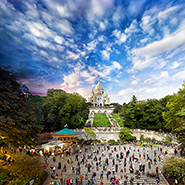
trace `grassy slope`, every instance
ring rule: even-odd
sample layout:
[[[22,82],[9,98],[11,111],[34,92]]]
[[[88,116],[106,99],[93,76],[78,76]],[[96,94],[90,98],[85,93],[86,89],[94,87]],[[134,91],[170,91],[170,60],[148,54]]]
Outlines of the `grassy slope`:
[[[120,115],[119,117],[119,114],[111,114],[112,116],[117,122],[120,126],[120,127],[124,127],[124,120],[123,119],[119,119]]]
[[[108,118],[107,118],[106,114],[100,114],[102,113],[96,114],[95,112],[93,122],[93,126],[107,126],[111,125]]]

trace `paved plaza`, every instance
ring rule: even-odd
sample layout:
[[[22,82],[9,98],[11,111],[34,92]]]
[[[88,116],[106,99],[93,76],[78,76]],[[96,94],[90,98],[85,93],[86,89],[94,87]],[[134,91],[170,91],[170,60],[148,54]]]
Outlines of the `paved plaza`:
[[[135,177],[134,178],[133,184],[142,184],[143,180],[145,180],[147,184],[156,184],[156,177],[147,177],[147,171],[151,174],[156,172],[156,167],[160,168],[159,169],[160,184],[167,184],[166,180],[165,180],[161,174],[161,170],[164,160],[169,157],[169,155],[165,155],[165,151],[167,151],[171,148],[161,145],[157,145],[157,147],[147,147],[132,146],[128,144],[123,145],[111,145],[108,151],[107,146],[88,145],[81,148],[79,146],[79,152],[69,156],[64,156],[63,161],[61,156],[55,156],[56,159],[54,163],[53,156],[50,156],[48,160],[48,170],[47,168],[49,174],[47,179],[43,185],[48,185],[54,183],[55,181],[61,184],[60,179],[60,174],[63,173],[63,184],[66,184],[66,180],[69,178],[73,178],[73,184],[79,184],[81,183],[76,183],[76,179],[80,177],[81,173],[84,177],[83,180],[83,184],[87,184],[87,180],[91,180],[93,171],[96,172],[96,177],[94,180],[94,184],[100,184],[101,180],[99,175],[104,171],[103,178],[103,184],[111,184],[110,177],[114,177],[120,180],[119,184],[126,184],[124,176],[127,173],[128,177],[127,184],[131,184],[130,181],[131,177]],[[140,169],[140,164],[145,165],[145,171],[141,173],[140,179],[136,179],[135,171]],[[52,170],[50,170],[50,167],[55,167],[55,174],[58,174],[58,178],[54,179],[51,176]],[[148,165],[147,156],[152,159],[151,168]],[[104,170],[103,164],[106,160],[107,157],[108,161],[108,165],[106,165]],[[80,167],[80,174],[75,174],[79,164]],[[111,173],[108,180],[106,175],[109,169]],[[134,169],[134,173],[131,173],[129,169],[131,164],[133,169]],[[66,172],[62,171],[65,163],[67,165]],[[122,159],[120,159],[120,152],[124,153]],[[91,168],[89,173],[87,166],[90,164]],[[61,169],[58,169],[59,162],[61,162]],[[156,157],[156,165],[154,165],[154,160]],[[83,165],[82,158],[85,157]],[[74,166],[74,173],[72,170],[72,166]],[[129,155],[126,156],[126,154],[129,150]],[[78,161],[75,159],[78,154]],[[127,164],[124,170],[124,163]],[[161,156],[161,160],[159,162],[159,156]],[[67,160],[70,160],[69,164],[68,165]],[[96,164],[98,161],[98,170]],[[124,171],[121,174],[121,168]],[[116,165],[118,169],[116,173]],[[123,179],[121,179],[121,175],[123,175]],[[133,161],[133,154],[135,159]],[[115,175],[114,176],[113,171],[115,171]],[[143,157],[145,153],[145,158]],[[159,149],[162,148],[162,151]],[[100,156],[101,158],[101,163],[100,160]]]

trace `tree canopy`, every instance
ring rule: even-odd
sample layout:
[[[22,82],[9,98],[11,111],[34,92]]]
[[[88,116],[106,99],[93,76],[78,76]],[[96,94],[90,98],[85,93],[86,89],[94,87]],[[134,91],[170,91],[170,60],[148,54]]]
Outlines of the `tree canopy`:
[[[42,109],[43,121],[44,130],[47,131],[60,130],[67,124],[69,128],[76,128],[83,127],[88,117],[89,112],[89,108],[90,104],[86,103],[86,99],[80,96],[79,94],[75,93],[71,94],[64,91],[60,89],[49,89],[46,97],[41,97],[42,99],[43,100],[39,101],[39,105]],[[37,98],[39,97],[34,97]]]
[[[174,93],[169,100],[167,104],[167,109],[169,109],[165,112],[163,112],[163,117],[166,121],[167,122],[166,127],[167,128],[171,130],[173,131],[171,132],[178,134],[178,138],[180,142],[182,142],[185,147],[185,80],[182,85],[183,87],[184,88],[180,88],[178,92],[176,94]]]
[[[172,159],[167,159],[164,164],[163,167],[163,172],[167,177],[172,178],[173,181],[177,180],[178,182],[178,184],[184,183],[183,180],[183,179],[185,176],[185,159],[181,158],[177,159],[179,158],[170,158]]]
[[[10,75],[8,71],[5,71],[0,68],[0,123],[0,133],[3,137],[6,142],[15,146],[20,146],[18,145],[32,143],[32,141],[35,135],[42,130],[42,128],[39,124],[37,117],[35,117],[35,114],[36,108],[29,103],[28,100],[21,92],[20,86],[15,76],[11,75]]]
[[[119,135],[120,139],[124,140],[128,140],[126,141],[131,140],[135,140],[136,139],[133,135],[132,137],[133,132],[128,128],[127,127],[123,127],[122,129],[121,127],[120,134]]]
[[[145,101],[138,101],[135,95],[134,94],[131,100],[128,104],[124,103],[120,112],[120,117],[124,118],[124,124],[125,126],[133,129],[136,128],[152,130],[158,130],[160,129],[165,130],[165,121],[162,116],[162,112],[166,110],[166,103],[163,99],[159,100],[155,99],[149,99]]]

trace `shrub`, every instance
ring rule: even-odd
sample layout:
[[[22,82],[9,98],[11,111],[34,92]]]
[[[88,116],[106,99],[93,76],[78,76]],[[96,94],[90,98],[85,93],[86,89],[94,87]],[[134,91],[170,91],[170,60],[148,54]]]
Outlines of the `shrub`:
[[[152,138],[152,141],[155,141],[153,142],[157,141],[156,138]]]
[[[144,139],[144,135],[141,134],[140,137],[140,141],[143,141]]]
[[[172,139],[171,137],[167,135],[165,138],[165,142],[171,143]]]
[[[143,140],[147,141],[151,141],[152,139],[148,137],[145,139]]]
[[[107,141],[109,142],[107,143],[115,143],[117,142],[113,139],[111,139]]]
[[[5,155],[4,154],[0,154],[0,159],[3,159]]]
[[[183,184],[183,179],[185,176],[185,159],[181,158],[177,159],[179,158],[170,158],[172,159],[167,159],[163,166],[162,170],[165,175],[169,178],[171,178],[174,182],[176,178],[177,182],[178,180],[178,184]]]
[[[3,184],[1,185],[5,184],[11,180],[10,173],[9,175],[9,170],[2,168],[0,168],[0,184]]]

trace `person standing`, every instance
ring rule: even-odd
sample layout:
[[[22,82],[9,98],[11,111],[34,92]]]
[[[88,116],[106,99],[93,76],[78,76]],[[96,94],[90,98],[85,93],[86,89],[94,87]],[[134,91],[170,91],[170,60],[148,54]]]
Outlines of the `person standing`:
[[[70,185],[74,184],[73,183],[73,179],[71,177],[70,179]]]
[[[115,161],[114,156],[112,160],[113,166],[115,165]]]
[[[98,168],[98,166],[99,164],[97,160],[96,163],[96,171],[100,170]]]
[[[126,173],[126,167],[127,163],[124,163],[124,173]]]
[[[115,169],[113,165],[112,168],[113,175],[115,175]]]
[[[78,185],[78,180],[77,176],[75,180],[76,184],[77,185]]]
[[[104,171],[101,171],[100,178],[102,181],[103,179],[103,177]]]
[[[116,174],[118,171],[118,165],[117,162],[115,168],[116,166]]]
[[[83,179],[84,177],[81,173],[80,178],[80,184],[82,185],[83,183]]]
[[[106,164],[104,160],[103,165],[103,169],[105,172],[105,166]]]
[[[103,185],[103,181],[101,179],[100,185]]]
[[[71,184],[70,183],[70,179],[67,179],[66,182],[67,185]]]
[[[63,184],[63,174],[61,172],[60,177],[60,184]]]

